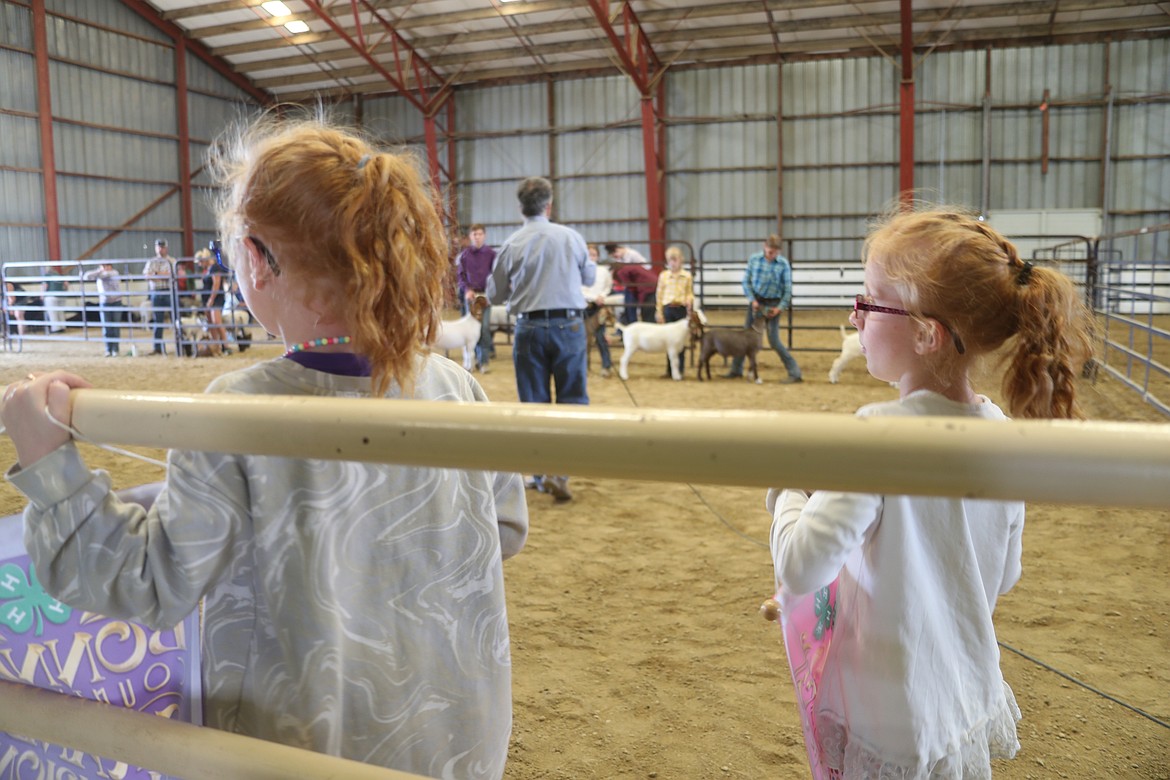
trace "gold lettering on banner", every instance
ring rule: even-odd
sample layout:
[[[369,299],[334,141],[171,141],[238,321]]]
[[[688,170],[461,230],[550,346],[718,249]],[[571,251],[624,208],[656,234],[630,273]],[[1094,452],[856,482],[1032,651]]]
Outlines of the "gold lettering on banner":
[[[146,690],[152,693],[161,689],[170,683],[172,674],[171,670],[166,664],[159,662],[151,665],[147,670],[144,676],[143,683]],[[151,683],[152,673],[159,669],[162,673],[162,677],[156,685]]]
[[[105,668],[112,672],[120,674],[126,674],[142,664],[147,650],[146,634],[141,626],[123,621],[114,621],[100,628],[97,635],[97,656]],[[127,660],[121,663],[111,663],[103,652],[104,641],[114,635],[119,640],[123,642],[133,636],[134,645],[133,652]]]
[[[119,693],[124,707],[134,709],[137,702],[133,684],[129,681],[122,680],[117,683]]]
[[[49,640],[45,644],[52,656],[58,671],[57,676],[66,687],[73,688],[77,674],[80,669],[83,656],[88,657],[90,673],[90,683],[95,684],[106,679],[101,673],[99,666],[95,659],[91,643],[92,635],[84,632],[75,632],[64,666],[61,662],[57,650],[58,640]]]
[[[0,778],[15,777],[15,767],[14,762],[18,757],[18,752],[15,746],[9,744],[8,748],[0,758]]]
[[[88,658],[89,676],[91,684],[105,680],[95,659],[91,643],[92,635],[82,632],[76,632],[64,663],[61,662],[57,639],[48,640],[44,644],[32,643],[25,647],[25,654],[18,667],[11,648],[0,651],[0,679],[7,679],[35,685],[38,668],[42,671],[49,684],[44,687],[73,689],[84,658]],[[50,658],[55,669],[49,667]]]
[[[156,631],[151,634],[148,646],[149,652],[153,655],[162,655],[168,652],[186,650],[185,633],[185,624],[181,622],[173,629],[174,639],[174,646],[167,646],[164,641],[163,631]]]
[[[80,750],[66,747],[59,747],[61,760],[78,768],[83,769],[85,765],[84,760],[87,754]]]

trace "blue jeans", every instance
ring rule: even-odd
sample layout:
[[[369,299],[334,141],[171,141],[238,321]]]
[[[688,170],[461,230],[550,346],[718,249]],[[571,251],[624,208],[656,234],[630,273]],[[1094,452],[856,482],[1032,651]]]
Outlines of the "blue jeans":
[[[781,314],[766,320],[767,337],[769,344],[776,352],[782,361],[790,377],[794,379],[801,379],[801,372],[797,363],[780,339],[779,329]],[[734,375],[743,375],[744,357],[735,357],[732,362],[730,373]],[[751,328],[754,317],[751,307],[749,305],[745,321],[745,328]]]
[[[586,377],[586,344],[584,322],[580,316],[564,318],[539,319],[522,316],[517,319],[514,334],[513,354],[519,400],[526,403],[552,403],[550,382],[555,383],[557,404],[589,404]]]
[[[121,324],[127,321],[127,313],[123,308],[123,304],[120,300],[116,302],[102,305],[100,309],[100,315],[103,328],[103,339],[106,353],[119,354],[119,342],[121,335]]]
[[[156,326],[153,333],[154,345],[154,350],[160,351],[164,350],[163,334],[165,329],[162,325],[167,322],[172,311],[172,297],[170,291],[156,291],[150,291],[150,298],[152,310],[151,315],[151,320]]]

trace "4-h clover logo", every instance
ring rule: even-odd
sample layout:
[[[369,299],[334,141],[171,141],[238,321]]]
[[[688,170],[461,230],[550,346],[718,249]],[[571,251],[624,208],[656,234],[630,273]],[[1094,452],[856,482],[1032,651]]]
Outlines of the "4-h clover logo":
[[[814,637],[819,640],[827,630],[832,628],[835,618],[835,606],[830,603],[830,587],[826,586],[814,593],[814,613],[818,619],[814,631]]]
[[[9,563],[0,566],[0,623],[21,634],[28,632],[36,621],[36,636],[42,636],[46,619],[55,624],[61,624],[69,619],[72,609],[48,595],[40,585],[31,565],[26,579],[24,569]]]

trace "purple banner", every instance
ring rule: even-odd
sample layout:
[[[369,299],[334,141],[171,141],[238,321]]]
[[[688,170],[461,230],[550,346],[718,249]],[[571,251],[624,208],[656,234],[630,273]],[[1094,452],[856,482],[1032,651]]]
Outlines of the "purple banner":
[[[198,615],[194,613],[173,629],[157,632],[132,621],[112,620],[92,613],[73,609],[52,598],[42,589],[20,541],[21,517],[0,518],[0,679],[129,708],[142,713],[201,724]],[[71,749],[0,732],[0,780],[159,780],[163,775]]]

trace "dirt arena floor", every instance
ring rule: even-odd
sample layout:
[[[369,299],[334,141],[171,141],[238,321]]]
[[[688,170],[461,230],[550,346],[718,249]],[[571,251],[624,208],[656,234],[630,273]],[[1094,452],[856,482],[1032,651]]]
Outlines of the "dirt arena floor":
[[[531,536],[525,552],[505,564],[513,640],[515,720],[507,778],[800,778],[808,775],[797,712],[778,629],[761,618],[757,609],[773,588],[762,490],[578,478],[571,481],[576,500],[558,506],[546,495],[530,493]],[[999,604],[996,616],[1004,672],[1023,709],[1018,759],[995,765],[996,776],[1013,780],[1048,778],[1170,778],[1170,511],[1032,505],[1026,521],[1023,579]],[[696,381],[691,366],[683,383],[664,380],[662,355],[636,355],[628,382],[599,378],[596,353],[591,357],[590,394],[594,404],[623,407],[781,410],[850,413],[864,403],[892,398],[895,390],[868,377],[860,361],[849,366],[836,386],[826,380],[845,314],[838,312],[798,313],[798,331],[796,346],[824,351],[797,351],[806,382],[782,387],[783,369],[774,353],[762,357],[763,386],[735,380]],[[154,357],[102,359],[100,344],[26,344],[23,354],[0,354],[0,385],[29,372],[67,365],[102,388],[200,392],[213,376],[280,353],[271,343],[227,357],[179,360]],[[1167,419],[1105,373],[1083,386],[1082,401],[1093,419],[1167,424]],[[159,480],[159,469],[85,446],[88,462],[112,472],[117,488]],[[516,401],[510,347],[498,333],[496,362],[480,380],[495,401]],[[23,504],[15,489],[0,483],[0,513],[18,512]],[[15,460],[10,442],[0,436],[0,463]],[[998,382],[981,382],[977,388],[996,398]],[[712,317],[726,323],[738,321],[738,313]]]

